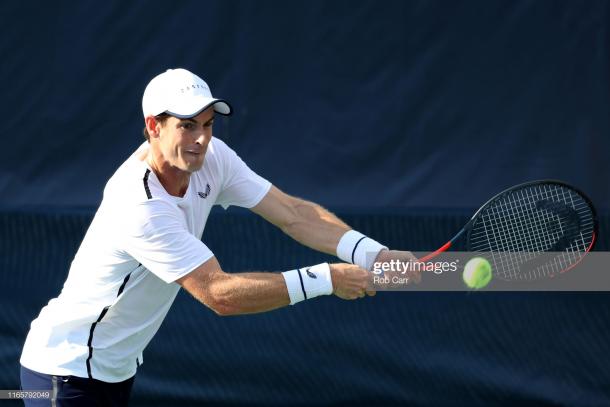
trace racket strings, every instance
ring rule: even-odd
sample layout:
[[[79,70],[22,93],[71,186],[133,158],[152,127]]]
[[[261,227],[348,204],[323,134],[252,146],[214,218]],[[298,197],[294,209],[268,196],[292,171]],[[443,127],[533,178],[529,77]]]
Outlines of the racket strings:
[[[580,260],[589,248],[592,242],[594,230],[593,213],[588,203],[579,195],[570,189],[559,184],[529,185],[514,191],[496,200],[480,214],[470,233],[470,251],[487,252],[491,254],[496,274],[505,279],[533,279],[554,274],[566,269]],[[543,252],[561,252],[553,256],[545,255],[542,261],[538,259]]]
[[[503,213],[492,208],[491,213],[482,214],[482,221],[488,223],[492,232],[500,232],[506,231],[518,234],[514,236],[503,234],[495,239],[490,239],[488,235],[488,229],[474,230],[471,234],[471,243],[475,246],[487,247],[497,242],[499,246],[509,246],[507,247],[498,247],[498,249],[510,249],[514,251],[534,249],[538,251],[549,249],[552,243],[556,242],[564,233],[563,229],[567,219],[554,215],[554,219],[557,220],[555,229],[550,228],[553,218],[546,218],[516,211],[506,210]],[[578,229],[573,226],[565,230],[577,231]],[[583,226],[592,226],[593,222],[587,222]],[[500,227],[493,222],[500,222]],[[545,248],[545,243],[550,246]]]

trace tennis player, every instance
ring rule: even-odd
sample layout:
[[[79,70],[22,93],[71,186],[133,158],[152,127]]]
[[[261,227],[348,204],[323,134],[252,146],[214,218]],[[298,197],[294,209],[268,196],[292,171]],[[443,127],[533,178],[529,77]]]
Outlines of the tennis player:
[[[370,269],[374,261],[411,259],[410,252],[394,251],[354,230],[319,205],[288,195],[251,170],[229,146],[211,135],[216,114],[231,115],[232,109],[227,101],[213,97],[207,84],[199,77],[184,69],[172,69],[153,78],[145,89],[142,102],[146,142],[118,168],[106,185],[102,202],[71,265],[67,279],[59,296],[51,300],[32,323],[21,356],[21,380],[23,390],[51,389],[52,400],[26,400],[26,406],[127,406],[137,367],[143,363],[143,351],[160,326],[181,287],[220,316],[264,312],[321,296],[333,294],[344,299],[354,299],[375,294],[367,289]],[[265,272],[225,273],[212,252],[201,240],[212,205],[247,207],[304,245],[337,256],[347,263],[310,265],[279,273]]]

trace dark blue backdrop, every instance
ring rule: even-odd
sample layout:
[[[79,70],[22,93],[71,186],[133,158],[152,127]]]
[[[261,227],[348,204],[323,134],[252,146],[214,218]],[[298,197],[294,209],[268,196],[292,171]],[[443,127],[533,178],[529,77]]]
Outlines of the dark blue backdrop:
[[[600,248],[608,251],[610,222],[610,82],[610,3],[602,0],[392,1],[82,1],[0,1],[0,75],[2,82],[0,141],[0,309],[0,390],[18,386],[18,356],[30,322],[48,300],[59,292],[70,262],[102,194],[104,184],[117,167],[142,141],[141,95],[148,80],[169,67],[185,67],[203,76],[215,95],[230,100],[237,114],[217,121],[215,131],[259,173],[287,191],[338,210],[353,226],[395,247],[428,251],[443,243],[484,200],[505,187],[536,178],[557,178],[574,184],[589,194],[601,213]],[[610,405],[607,344],[610,340],[610,318],[607,293],[511,293],[478,295],[471,293],[384,293],[352,304],[328,297],[268,314],[226,319],[217,317],[182,293],[148,350],[135,386],[134,406],[239,405],[267,406],[499,404]],[[204,238],[228,270],[261,269],[276,270],[321,261],[325,257],[296,245],[257,217],[214,212]]]
[[[0,194],[3,205],[97,206],[105,180],[141,140],[141,94],[150,78],[170,67],[186,67],[205,77],[215,94],[231,100],[237,115],[217,125],[216,135],[225,139],[251,166],[280,187],[330,206],[476,207],[494,193],[510,185],[534,178],[560,178],[585,190],[599,207],[610,207],[609,113],[610,7],[606,1],[363,1],[261,1],[96,2],[64,1],[41,4],[5,0],[0,7],[2,91],[0,133],[4,147],[0,152]]]

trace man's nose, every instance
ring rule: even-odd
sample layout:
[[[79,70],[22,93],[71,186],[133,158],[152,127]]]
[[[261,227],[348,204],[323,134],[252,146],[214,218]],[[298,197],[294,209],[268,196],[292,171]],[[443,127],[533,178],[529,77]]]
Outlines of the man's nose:
[[[204,145],[204,144],[206,141],[206,135],[205,131],[202,131],[198,133],[195,140],[197,144]]]

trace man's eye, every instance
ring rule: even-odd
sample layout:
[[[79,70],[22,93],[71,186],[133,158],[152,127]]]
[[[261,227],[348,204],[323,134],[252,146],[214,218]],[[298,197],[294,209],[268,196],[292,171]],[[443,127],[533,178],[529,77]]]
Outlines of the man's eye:
[[[205,122],[204,127],[212,127],[213,125],[213,121],[211,121],[206,123]]]
[[[187,130],[191,130],[194,129],[194,124],[190,122],[185,122],[181,124],[181,127]]]

